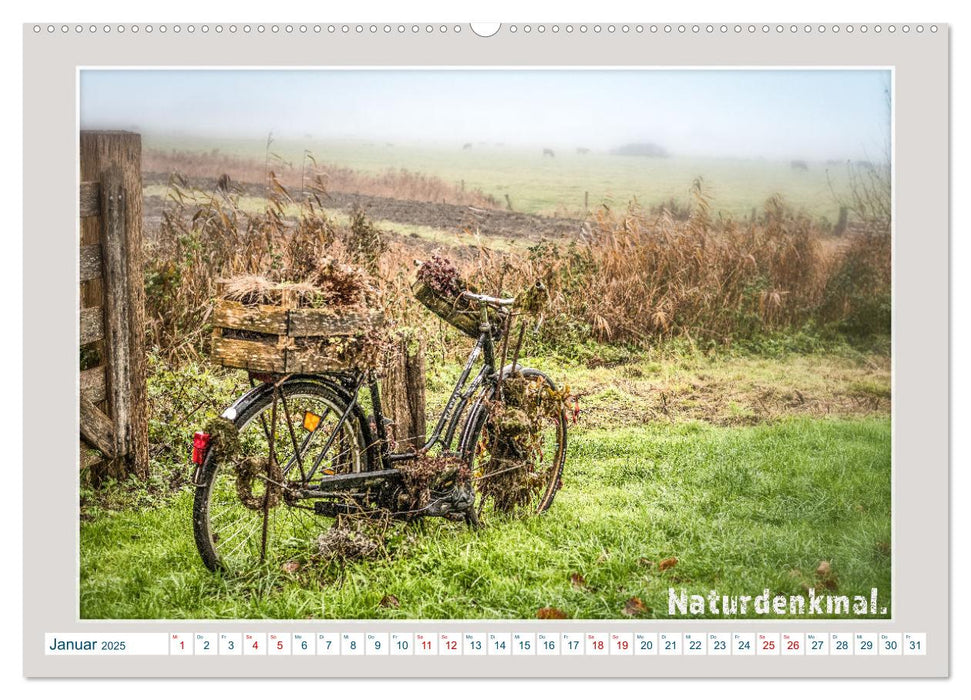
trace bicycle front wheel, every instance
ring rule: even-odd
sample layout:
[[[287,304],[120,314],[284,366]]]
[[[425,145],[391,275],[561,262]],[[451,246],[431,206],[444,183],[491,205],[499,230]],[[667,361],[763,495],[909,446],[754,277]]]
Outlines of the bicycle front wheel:
[[[536,515],[549,509],[560,486],[566,456],[567,424],[566,412],[559,403],[553,410],[540,410],[538,423],[530,426],[529,449],[515,451],[514,455],[496,440],[496,431],[501,429],[492,410],[495,405],[495,390],[491,390],[476,406],[469,418],[469,430],[463,438],[463,455],[471,470],[476,496],[475,508],[478,516],[487,518],[493,515]],[[544,373],[525,367],[519,372],[529,382],[533,382],[550,390],[550,395],[556,395],[556,386]],[[543,400],[543,394],[539,392],[536,400]]]
[[[323,517],[315,513],[312,500],[292,498],[292,493],[327,475],[370,470],[368,426],[359,410],[349,409],[347,394],[321,380],[297,379],[285,382],[274,391],[268,386],[259,387],[236,404],[233,422],[238,432],[238,449],[230,456],[222,456],[219,450],[210,450],[204,461],[194,503],[194,531],[197,547],[207,569],[243,572],[267,562],[306,558],[312,554],[323,525]]]

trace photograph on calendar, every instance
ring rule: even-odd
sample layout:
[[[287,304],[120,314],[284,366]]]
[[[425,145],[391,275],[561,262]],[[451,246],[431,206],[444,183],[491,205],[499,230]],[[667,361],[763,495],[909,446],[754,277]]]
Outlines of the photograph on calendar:
[[[886,69],[382,69],[81,69],[79,76],[80,349],[79,610],[80,619],[505,620],[615,619],[888,619],[892,611],[891,310],[893,75]]]

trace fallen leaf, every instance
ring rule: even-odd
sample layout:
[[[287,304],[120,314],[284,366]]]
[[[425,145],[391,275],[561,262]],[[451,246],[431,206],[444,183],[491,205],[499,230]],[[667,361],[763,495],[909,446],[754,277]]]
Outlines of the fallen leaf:
[[[654,566],[654,562],[646,557],[642,557],[638,559],[638,564],[646,568],[650,568]]]
[[[675,557],[669,557],[659,562],[658,567],[659,571],[664,571],[668,569],[672,568],[678,564],[678,559]]]
[[[567,615],[560,609],[552,607],[543,607],[538,610],[536,615],[538,619],[566,619]]]
[[[584,577],[580,574],[575,572],[570,575],[570,581],[573,586],[577,588],[582,588],[586,587],[586,581]]]
[[[294,560],[289,560],[282,565],[283,571],[287,573],[293,573],[300,569],[300,563]]]
[[[623,614],[630,617],[641,615],[650,609],[637,597],[631,597],[626,602],[623,609]]]
[[[392,594],[387,595],[383,596],[379,604],[380,607],[385,608],[400,608],[400,603],[396,596]]]
[[[827,577],[831,575],[831,564],[827,561],[821,561],[816,570],[816,576],[822,578]]]
[[[609,557],[609,552],[605,548],[600,554],[597,559],[597,563],[602,563],[606,562]]]

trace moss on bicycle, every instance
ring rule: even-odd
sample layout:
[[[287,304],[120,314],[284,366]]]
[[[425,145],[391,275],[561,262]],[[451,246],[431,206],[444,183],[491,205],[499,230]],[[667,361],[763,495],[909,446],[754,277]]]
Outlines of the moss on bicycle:
[[[556,455],[544,455],[542,434],[545,429],[557,430],[564,419],[569,390],[556,390],[541,376],[526,376],[519,372],[513,371],[499,383],[497,396],[488,403],[488,416],[483,431],[481,449],[486,453],[476,477],[482,500],[480,509],[490,501],[497,511],[505,513],[520,511],[529,513],[545,509],[559,485],[559,475],[551,476],[548,470],[557,468]]]

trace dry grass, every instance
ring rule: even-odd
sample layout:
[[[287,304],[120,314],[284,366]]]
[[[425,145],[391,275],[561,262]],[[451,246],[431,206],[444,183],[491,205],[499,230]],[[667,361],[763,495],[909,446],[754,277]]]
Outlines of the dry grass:
[[[618,213],[602,207],[591,219],[589,236],[566,249],[542,245],[525,256],[483,250],[465,271],[485,290],[518,289],[541,278],[551,292],[550,317],[558,328],[577,327],[602,342],[644,345],[670,336],[723,344],[769,332],[792,330],[812,325],[853,336],[888,335],[890,330],[890,236],[887,230],[856,234],[838,245],[817,223],[787,206],[779,197],[768,200],[760,216],[744,222],[711,218],[706,195],[698,182],[694,187],[695,203],[689,216],[674,218],[665,210],[653,214],[633,205]]]
[[[307,190],[310,184],[319,181],[328,191],[361,194],[416,201],[435,202],[491,208],[500,206],[494,198],[477,189],[465,190],[437,177],[404,169],[389,169],[376,175],[330,164],[319,164],[311,153],[304,153],[303,163],[294,163],[272,156],[269,152],[265,161],[225,154],[215,150],[205,152],[146,150],[143,154],[142,168],[145,173],[161,174],[167,177],[175,173],[185,178],[211,180],[228,190],[235,183],[264,183],[268,192],[272,190],[267,174],[271,169],[277,181],[289,190],[295,192]]]
[[[741,222],[712,217],[701,183],[696,183],[690,215],[648,212],[632,205],[620,212],[602,208],[591,217],[585,234],[566,247],[543,243],[525,251],[500,251],[485,247],[451,250],[463,279],[485,294],[512,295],[541,280],[549,291],[549,304],[543,314],[543,340],[563,345],[591,338],[601,342],[645,346],[672,336],[716,346],[768,334],[815,327],[851,337],[888,336],[890,329],[890,236],[883,230],[854,234],[837,242],[813,220],[787,207],[780,198],[769,199],[760,215]],[[206,349],[208,316],[217,278],[253,275],[272,282],[313,280],[322,265],[351,263],[369,270],[397,326],[418,326],[446,341],[442,327],[416,303],[411,292],[415,257],[427,255],[407,239],[380,230],[360,212],[339,223],[321,205],[323,183],[316,179],[295,195],[270,171],[264,209],[241,208],[239,193],[216,186],[211,192],[190,189],[181,178],[173,176],[160,230],[150,243],[147,285],[151,342],[170,357],[193,356]]]
[[[640,353],[623,364],[612,366],[577,364],[555,368],[570,378],[570,390],[579,397],[581,411],[580,424],[586,429],[698,421],[715,425],[732,426],[753,425],[796,417],[839,418],[889,415],[891,403],[891,370],[889,357],[874,355],[789,355],[782,361],[750,356],[734,357],[696,355],[648,359],[648,353]],[[529,358],[531,364],[543,363],[543,359]]]

